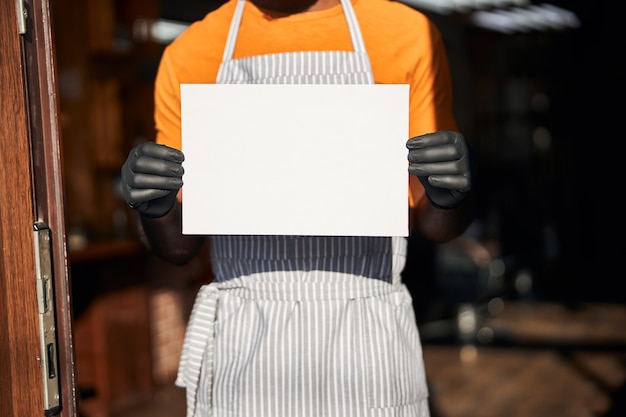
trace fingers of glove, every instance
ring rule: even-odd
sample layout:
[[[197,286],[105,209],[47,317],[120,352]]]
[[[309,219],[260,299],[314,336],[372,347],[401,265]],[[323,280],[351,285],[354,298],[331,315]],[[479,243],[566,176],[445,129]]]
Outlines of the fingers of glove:
[[[132,184],[134,176],[138,173],[151,174],[172,177],[182,177],[184,170],[182,166],[184,155],[179,151],[173,148],[157,144],[151,142],[147,142],[137,146],[131,150],[122,168],[122,176],[124,180]]]
[[[445,188],[445,189],[463,192],[469,191],[471,188],[471,180],[469,175],[430,175],[428,178],[428,183],[433,186],[440,188]]]
[[[130,159],[134,154],[134,159],[146,156],[151,158],[169,161],[181,164],[184,160],[184,154],[179,150],[165,145],[157,144],[153,142],[146,142],[137,146],[131,150]]]
[[[175,202],[176,198],[176,193],[171,192],[163,197],[148,201],[141,204],[137,206],[130,205],[145,216],[155,218],[161,217],[169,212],[173,206]]]
[[[146,142],[137,146],[131,150],[127,159],[123,165],[121,171],[124,198],[130,206],[138,211],[153,217],[161,216],[170,210],[174,202],[177,190],[182,187],[182,178],[184,171],[182,164],[184,156],[180,150],[150,142]]]
[[[442,162],[430,163],[426,164],[420,163],[413,163],[409,164],[409,174],[419,177],[430,177],[435,176],[441,178],[434,181],[442,183],[447,183],[450,181],[440,179],[442,178],[448,178],[459,177],[459,182],[461,181],[469,183],[470,179],[470,167],[468,158],[464,158],[459,161]]]
[[[454,132],[437,132],[435,133],[412,138],[407,141],[407,148],[409,149],[408,158],[409,162],[435,162],[457,160],[465,158],[468,154],[468,148],[463,136]]]
[[[430,201],[440,207],[446,207],[450,208],[455,206],[463,200],[465,196],[465,192],[457,190],[444,188],[437,186],[433,186],[430,182],[428,177],[419,177],[420,182],[424,185],[425,192]]]
[[[173,193],[171,190],[153,189],[140,189],[125,187],[123,191],[125,199],[131,207],[136,207],[144,203],[161,198]]]
[[[182,165],[182,161],[184,157],[180,151],[163,145],[158,145],[152,142],[148,142],[137,146],[130,153],[121,170],[121,177],[126,189],[142,189],[149,188],[170,190],[179,189],[182,185],[182,176],[184,172]]]
[[[125,185],[131,189],[141,190],[144,189],[169,190],[169,191],[176,190],[182,187],[183,183],[182,178],[178,177],[174,177],[139,173],[135,173],[131,176],[124,179]]]
[[[469,171],[469,164],[465,161],[459,161],[437,162],[431,163],[411,163],[408,168],[410,174],[418,176],[439,175],[466,175]]]
[[[406,144],[407,148],[412,149],[419,149],[448,144],[461,143],[465,142],[463,135],[457,132],[449,131],[438,131],[435,132],[413,137],[408,140]]]
[[[172,162],[161,159],[158,159],[145,156],[128,162],[128,168],[136,175],[145,174],[149,175],[173,178],[181,178],[185,172],[184,168],[180,162]]]
[[[460,160],[466,156],[466,151],[461,147],[456,144],[442,144],[444,145],[433,146],[425,148],[414,149],[410,149],[408,153],[408,160],[413,163],[418,162],[442,162]]]
[[[184,170],[181,162],[174,162],[167,160],[144,155],[139,155],[134,158],[129,158],[125,164],[130,171],[136,174],[139,173],[170,177],[182,177]]]

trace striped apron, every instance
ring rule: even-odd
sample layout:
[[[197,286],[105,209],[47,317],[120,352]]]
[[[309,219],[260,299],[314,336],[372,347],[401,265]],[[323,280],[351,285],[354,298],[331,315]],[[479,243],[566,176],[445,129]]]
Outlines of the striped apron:
[[[199,290],[188,323],[176,384],[187,389],[187,417],[428,417],[427,389],[420,341],[410,295],[400,278],[406,255],[406,239],[401,237],[256,236],[211,236],[211,259],[215,280]],[[374,82],[369,60],[350,0],[341,0],[355,51],[295,52],[232,59],[245,0],[239,0],[232,20],[217,83],[303,84],[362,84]]]

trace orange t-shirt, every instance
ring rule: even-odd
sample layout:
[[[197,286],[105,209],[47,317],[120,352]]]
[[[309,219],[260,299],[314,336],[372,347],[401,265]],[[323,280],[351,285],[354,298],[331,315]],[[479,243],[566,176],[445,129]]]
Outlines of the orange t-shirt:
[[[352,0],[353,5],[373,71],[375,84],[410,84],[409,137],[441,130],[457,130],[452,107],[452,87],[444,45],[438,30],[423,14],[401,3],[390,0]],[[164,49],[155,83],[155,124],[157,133],[156,142],[181,149],[180,83],[215,83],[223,55],[229,28],[237,0],[230,0],[194,24]],[[350,51],[353,47],[343,9],[340,5],[325,10],[275,18],[268,17],[249,1],[245,6],[234,52],[234,58],[282,52],[335,50]],[[415,206],[424,196],[423,188],[415,176],[410,176],[410,205]]]

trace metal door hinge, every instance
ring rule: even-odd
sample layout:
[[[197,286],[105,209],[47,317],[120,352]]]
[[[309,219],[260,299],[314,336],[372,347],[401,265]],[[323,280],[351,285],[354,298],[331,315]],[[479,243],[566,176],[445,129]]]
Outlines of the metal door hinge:
[[[25,34],[26,32],[27,9],[24,6],[23,0],[15,0],[16,10],[17,14],[18,32],[20,34]]]
[[[46,417],[58,414],[60,410],[59,376],[55,310],[50,230],[45,224],[39,223],[34,225],[34,232],[36,271],[36,280],[39,316],[40,344],[40,356],[42,373],[44,404],[44,412]]]

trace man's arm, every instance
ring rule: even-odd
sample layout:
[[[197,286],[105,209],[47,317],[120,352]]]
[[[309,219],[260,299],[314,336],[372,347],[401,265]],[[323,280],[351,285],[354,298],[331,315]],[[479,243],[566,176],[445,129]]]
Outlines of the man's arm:
[[[145,142],[132,149],[121,170],[124,197],[130,207],[139,212],[144,241],[156,255],[167,261],[180,265],[190,261],[199,250],[204,240],[204,236],[186,236],[182,234],[182,206],[177,196],[182,186],[183,166],[184,156],[182,152],[173,148],[151,142]]]
[[[174,264],[183,265],[190,261],[199,251],[205,239],[203,235],[183,235],[181,226],[182,222],[182,206],[177,199],[170,211],[161,217],[148,217],[140,214],[141,226],[144,237],[144,241],[156,255],[165,260]]]
[[[475,199],[474,192],[469,191],[468,194],[460,204],[456,207],[447,209],[434,207],[428,199],[424,198],[419,205],[412,210],[412,223],[417,230],[426,238],[437,243],[441,243],[449,241],[457,237],[463,233],[474,219],[475,213]]]

